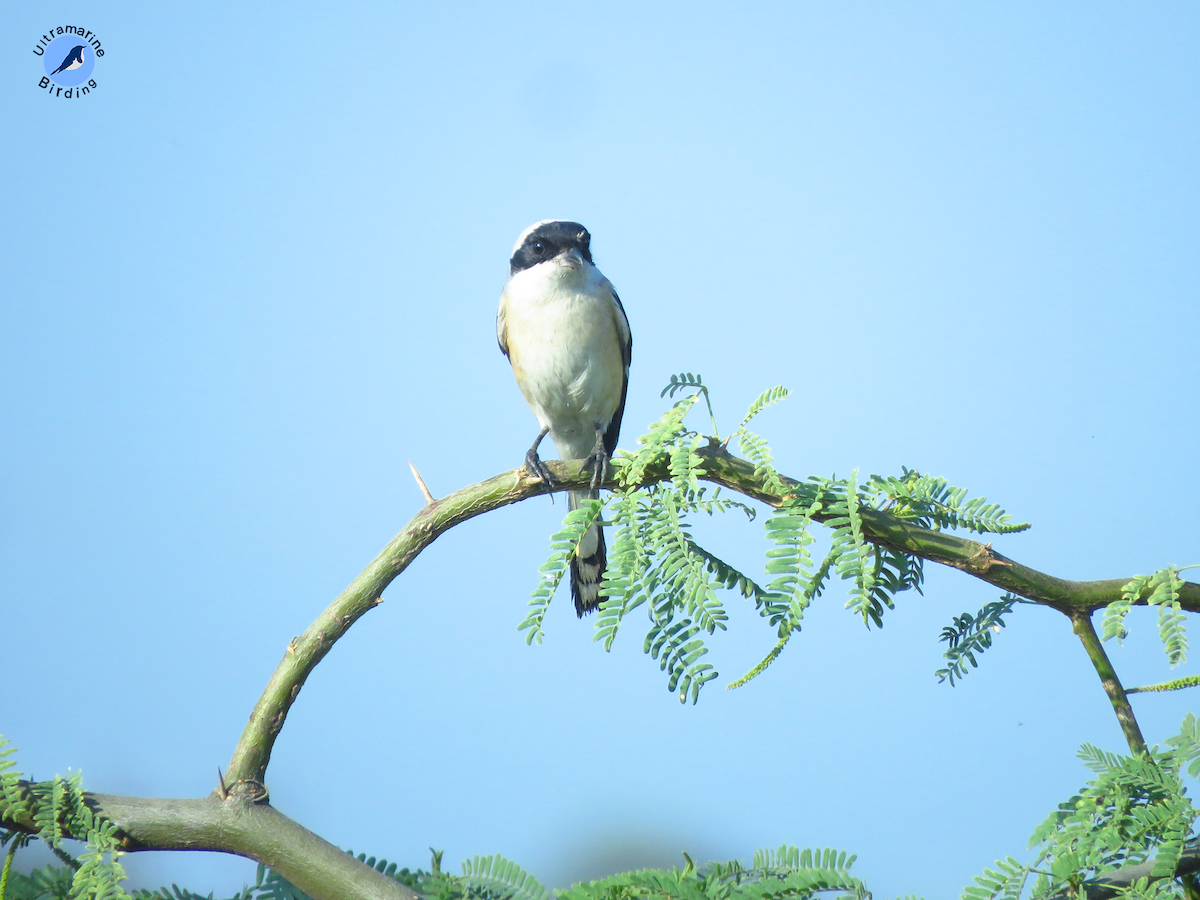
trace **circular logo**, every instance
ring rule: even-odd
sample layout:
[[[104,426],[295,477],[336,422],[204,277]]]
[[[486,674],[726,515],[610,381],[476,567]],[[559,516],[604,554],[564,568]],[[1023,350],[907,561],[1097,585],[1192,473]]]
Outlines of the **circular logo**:
[[[83,84],[92,74],[95,63],[95,52],[92,46],[75,34],[66,34],[56,38],[45,48],[43,59],[46,75],[57,84],[64,87],[73,87]]]
[[[40,76],[37,85],[47,96],[66,99],[78,99],[89,95],[99,87],[94,75],[95,61],[106,54],[97,35],[84,27],[72,25],[63,25],[50,28],[38,38],[31,51],[39,58],[45,74]]]

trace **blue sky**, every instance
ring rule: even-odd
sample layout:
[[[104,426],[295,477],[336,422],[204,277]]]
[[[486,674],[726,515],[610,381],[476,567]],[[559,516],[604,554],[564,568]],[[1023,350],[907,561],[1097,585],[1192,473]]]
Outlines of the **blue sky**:
[[[37,778],[79,767],[94,790],[163,797],[207,794],[284,647],[416,511],[421,501],[404,462],[412,458],[438,496],[519,464],[537,429],[494,342],[494,312],[513,238],[533,220],[567,216],[591,228],[596,261],[620,291],[636,338],[623,447],[664,409],[658,392],[673,371],[702,372],[726,429],[762,389],[784,383],[796,393],[760,420],[783,471],[796,476],[922,468],[998,501],[1034,529],[994,544],[1022,562],[1068,578],[1120,577],[1200,560],[1195,528],[1198,356],[1198,12],[1193,4],[618,4],[597,8],[526,5],[113,5],[80,2],[0,9],[0,413],[0,654],[7,672],[0,727]],[[785,842],[849,849],[875,895],[952,896],[996,856],[1021,855],[1030,831],[1087,777],[1073,753],[1084,740],[1119,751],[1122,735],[1067,620],[1046,609],[1020,609],[981,666],[956,688],[937,684],[940,627],[999,592],[931,566],[925,596],[903,597],[881,631],[868,632],[827,595],[779,662],[742,691],[721,691],[773,645],[770,631],[731,598],[732,626],[709,654],[721,675],[694,706],[681,707],[632,630],[606,656],[560,595],[542,647],[528,648],[516,630],[563,505],[537,500],[474,520],[442,537],[391,587],[310,678],[277,745],[268,778],[274,804],[332,842],[415,866],[443,847],[449,860],[500,851],[554,886],[619,868],[736,856]],[[30,51],[48,26],[75,23],[97,32],[96,91],[70,102],[37,90],[44,62]],[[126,859],[135,883],[231,892],[254,875],[252,862],[204,854],[146,854]],[[1148,615],[1113,657],[1127,685],[1171,678]],[[762,525],[730,521],[700,527],[718,552],[751,567],[761,558]],[[1149,741],[1167,738],[1195,703],[1187,694],[1136,700]]]

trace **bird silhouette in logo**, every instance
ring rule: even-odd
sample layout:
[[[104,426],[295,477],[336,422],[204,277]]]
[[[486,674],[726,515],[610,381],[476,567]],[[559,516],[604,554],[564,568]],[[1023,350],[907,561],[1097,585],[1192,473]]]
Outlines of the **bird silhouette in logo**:
[[[81,67],[84,63],[84,45],[77,45],[67,54],[62,63],[51,75],[55,75],[63,71],[70,71]]]

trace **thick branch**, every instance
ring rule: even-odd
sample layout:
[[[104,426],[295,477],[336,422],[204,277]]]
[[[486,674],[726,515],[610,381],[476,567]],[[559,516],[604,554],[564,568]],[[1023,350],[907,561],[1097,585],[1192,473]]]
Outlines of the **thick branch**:
[[[506,472],[427,504],[416,515],[300,637],[294,638],[254,709],[230,763],[228,774],[235,790],[239,781],[253,785],[263,780],[275,739],[308,674],[355,621],[380,602],[382,592],[427,546],[448,529],[468,519],[503,506],[550,492],[548,486],[521,469]],[[1026,567],[993,551],[990,545],[913,525],[883,511],[863,509],[864,534],[871,542],[962,570],[986,582],[1072,616],[1089,613],[1119,598],[1128,578],[1084,582],[1068,581]],[[698,451],[706,471],[702,478],[776,507],[785,498],[766,492],[752,465],[712,443]],[[559,482],[557,489],[587,487],[591,473],[581,471],[581,462],[546,462]],[[1200,613],[1200,585],[1185,581],[1180,592],[1180,605],[1187,610]],[[648,468],[642,484],[650,484],[670,478],[665,464]],[[784,477],[785,486],[799,489],[802,482]]]
[[[232,795],[224,801],[215,796],[198,799],[149,799],[90,793],[83,795],[88,806],[117,825],[124,850],[198,850],[224,852],[250,858],[266,865],[312,897],[333,900],[350,897],[363,900],[415,900],[419,896],[408,887],[372,869],[311,832],[267,804],[250,802]],[[30,782],[22,782],[31,814],[20,820],[0,822],[0,826],[36,833],[33,814],[37,801],[30,789]]]

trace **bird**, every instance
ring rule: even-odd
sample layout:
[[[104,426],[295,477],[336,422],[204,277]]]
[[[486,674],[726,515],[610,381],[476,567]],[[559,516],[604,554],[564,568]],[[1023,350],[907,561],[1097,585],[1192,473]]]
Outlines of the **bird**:
[[[518,238],[511,254],[509,275],[501,294],[497,319],[497,338],[501,351],[510,361],[517,384],[541,427],[524,459],[525,470],[551,485],[555,480],[538,455],[539,443],[549,433],[562,459],[583,459],[592,470],[590,490],[568,492],[568,509],[577,509],[585,499],[598,497],[598,487],[606,480],[610,457],[615,451],[626,400],[632,343],[628,320],[617,292],[592,261],[589,230],[575,221],[544,220],[527,227]],[[572,599],[579,618],[600,606],[599,590],[607,560],[603,526],[598,520],[582,538],[570,565]]]
[[[84,45],[77,45],[67,54],[62,63],[51,75],[55,75],[63,71],[70,71],[81,67],[84,63]]]

